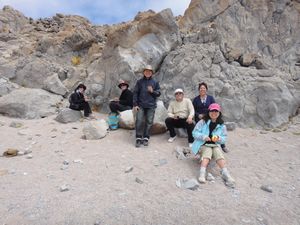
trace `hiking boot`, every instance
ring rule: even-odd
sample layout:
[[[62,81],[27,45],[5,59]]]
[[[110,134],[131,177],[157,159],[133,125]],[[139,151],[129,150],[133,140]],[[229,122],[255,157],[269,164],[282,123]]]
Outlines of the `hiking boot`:
[[[143,140],[143,144],[144,146],[148,146],[149,143],[149,139],[148,138],[144,138]]]
[[[142,139],[138,138],[137,137],[135,146],[138,148],[142,145]]]
[[[175,137],[170,137],[168,140],[168,142],[172,143],[176,138],[178,136],[173,136]]]
[[[205,171],[200,171],[200,175],[199,175],[198,179],[200,183],[206,183],[206,180],[205,175],[206,175]]]
[[[226,173],[222,173],[222,178],[224,181],[226,186],[233,188],[234,188],[235,184],[235,181],[228,172]]]
[[[225,146],[221,146],[221,147],[223,151],[223,152],[228,153],[229,151],[229,149]]]

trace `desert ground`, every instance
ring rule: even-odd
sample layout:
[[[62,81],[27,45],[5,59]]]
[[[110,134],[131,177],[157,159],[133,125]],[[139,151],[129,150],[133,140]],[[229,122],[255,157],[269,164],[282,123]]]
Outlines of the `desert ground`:
[[[228,169],[236,181],[235,189],[226,187],[221,178],[216,164],[212,163],[209,170],[216,179],[201,185],[195,190],[180,188],[176,185],[176,180],[197,178],[199,171],[199,159],[192,155],[182,160],[178,159],[174,151],[177,146],[187,147],[187,140],[179,137],[172,143],[167,143],[168,133],[152,136],[148,147],[134,148],[134,131],[121,129],[110,131],[104,139],[90,141],[83,139],[82,126],[90,121],[61,124],[55,121],[54,116],[36,120],[24,120],[0,116],[0,155],[10,147],[29,154],[12,157],[0,157],[0,225],[40,225],[44,224],[55,225],[91,225],[95,224],[112,225],[142,225],[146,224],[165,225],[185,224],[190,225],[198,224],[218,225],[225,224],[300,225],[300,117],[295,117],[289,125],[277,132],[246,128],[239,128],[229,132],[227,145],[231,152],[225,154]],[[18,128],[10,127],[11,122],[22,122],[22,126]],[[269,186],[271,193],[262,189],[262,185]],[[97,119],[106,118],[105,114],[96,114]],[[133,171],[124,172],[131,166]]]

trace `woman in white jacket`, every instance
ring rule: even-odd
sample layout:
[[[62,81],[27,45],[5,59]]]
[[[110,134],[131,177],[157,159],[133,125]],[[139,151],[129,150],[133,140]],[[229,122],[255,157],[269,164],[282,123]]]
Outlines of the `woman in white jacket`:
[[[208,164],[213,157],[221,169],[221,174],[227,186],[234,187],[235,182],[229,173],[229,172],[225,166],[226,162],[220,146],[221,144],[225,143],[227,136],[227,132],[226,127],[222,118],[221,108],[219,104],[214,103],[209,106],[209,110],[202,120],[197,123],[193,131],[194,143],[193,141],[192,150],[194,154],[200,153],[201,159],[200,175],[198,179],[200,183],[206,183],[206,169]]]

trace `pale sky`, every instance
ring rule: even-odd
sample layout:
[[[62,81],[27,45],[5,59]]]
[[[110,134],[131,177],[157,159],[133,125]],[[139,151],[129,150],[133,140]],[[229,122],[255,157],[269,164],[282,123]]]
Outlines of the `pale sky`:
[[[22,12],[25,16],[34,18],[35,19],[48,17],[52,17],[57,13],[62,13],[66,15],[80,15],[90,20],[94,24],[110,24],[124,22],[132,20],[139,11],[145,11],[151,9],[157,12],[170,7],[174,15],[174,16],[183,15],[191,0],[71,0],[0,0],[0,10],[3,6],[8,5]]]

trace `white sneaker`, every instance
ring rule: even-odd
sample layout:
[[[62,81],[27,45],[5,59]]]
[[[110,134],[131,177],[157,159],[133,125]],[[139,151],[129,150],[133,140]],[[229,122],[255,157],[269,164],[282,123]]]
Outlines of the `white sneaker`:
[[[229,173],[222,173],[222,178],[225,182],[225,184],[226,186],[234,188],[235,186],[235,181],[231,176]]]
[[[189,143],[189,148],[192,148],[192,144],[194,143]]]
[[[206,183],[206,178],[205,177],[206,173],[204,172],[200,172],[200,174],[198,178],[199,182],[202,183]]]
[[[176,138],[178,136],[173,136],[175,137],[170,137],[168,140],[168,142],[172,143]]]

